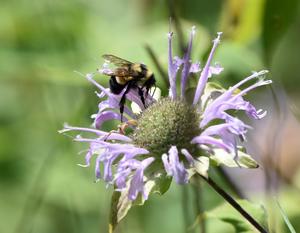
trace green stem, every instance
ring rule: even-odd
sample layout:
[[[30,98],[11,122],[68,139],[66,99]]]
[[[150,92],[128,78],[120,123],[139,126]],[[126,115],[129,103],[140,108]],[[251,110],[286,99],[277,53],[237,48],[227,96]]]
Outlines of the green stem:
[[[204,205],[203,198],[203,192],[201,184],[201,180],[197,179],[195,179],[196,184],[193,188],[195,195],[195,203],[196,213],[199,217],[200,233],[206,233],[206,224],[204,214],[204,208],[203,203]]]
[[[185,232],[188,232],[189,224],[189,208],[188,204],[189,198],[187,187],[188,186],[183,186],[182,189],[182,204],[183,214],[184,222]]]
[[[145,48],[148,54],[152,60],[158,71],[160,75],[160,76],[164,82],[164,85],[167,87],[165,88],[169,88],[169,82],[167,73],[165,71],[159,62],[156,55],[155,54],[154,50],[148,45],[146,43]]]
[[[169,0],[168,2],[169,12],[173,25],[174,23],[175,28],[179,43],[178,43],[181,54],[184,54],[186,49],[184,41],[184,38],[182,29],[180,20],[178,14],[178,9],[177,4],[178,6],[178,1],[176,0]]]
[[[268,231],[266,230],[247,212],[224,190],[215,183],[212,179],[208,177],[209,178],[200,175],[202,179],[203,179],[220,195],[234,208],[246,219],[248,220],[248,222],[252,224],[259,232],[264,233],[268,233]]]

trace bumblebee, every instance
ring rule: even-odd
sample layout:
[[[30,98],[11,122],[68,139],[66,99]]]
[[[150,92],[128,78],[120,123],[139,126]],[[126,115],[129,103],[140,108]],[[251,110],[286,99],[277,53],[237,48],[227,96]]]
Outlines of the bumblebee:
[[[110,76],[110,79],[109,83],[111,92],[115,94],[119,94],[125,89],[120,100],[119,107],[120,105],[121,123],[123,120],[123,115],[125,102],[126,100],[126,96],[131,89],[135,89],[137,90],[142,103],[146,108],[145,102],[145,98],[149,93],[151,87],[155,86],[156,81],[153,72],[148,69],[146,65],[139,63],[134,63],[110,54],[106,54],[102,56],[106,61],[112,63],[117,67],[112,71],[107,71],[105,70],[101,72],[105,75]]]

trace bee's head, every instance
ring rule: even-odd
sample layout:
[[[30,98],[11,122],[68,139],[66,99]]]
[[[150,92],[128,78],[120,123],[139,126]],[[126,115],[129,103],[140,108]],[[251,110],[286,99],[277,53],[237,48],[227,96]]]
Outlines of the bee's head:
[[[141,73],[143,69],[141,64],[137,63],[133,63],[135,64],[132,64],[131,68],[135,71]]]
[[[146,75],[145,75],[147,79],[154,79],[154,74],[151,70],[147,70],[146,73]]]

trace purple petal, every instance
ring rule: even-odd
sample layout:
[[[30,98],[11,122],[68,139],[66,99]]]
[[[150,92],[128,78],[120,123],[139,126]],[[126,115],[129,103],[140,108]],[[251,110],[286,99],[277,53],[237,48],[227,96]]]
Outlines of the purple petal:
[[[200,62],[195,63],[191,64],[189,72],[192,73],[197,73],[201,71],[200,64]]]
[[[232,150],[232,148],[224,143],[222,140],[214,138],[210,136],[203,136],[202,135],[195,137],[191,142],[191,143],[196,144],[203,144],[213,146],[217,146],[215,147],[221,148],[228,152],[231,152]]]
[[[115,140],[127,142],[132,142],[132,139],[122,134],[114,133],[106,133],[108,134],[104,137],[106,141],[113,140]]]
[[[234,122],[228,123],[218,124],[220,125],[214,125],[209,127],[202,132],[201,136],[216,136],[220,137],[223,143],[229,148],[237,154],[237,138],[242,137],[244,137],[244,135],[247,131],[246,129],[246,125],[241,121],[236,121],[236,125]],[[238,124],[242,122],[242,125]]]
[[[101,114],[101,112],[107,108],[115,108],[119,109],[120,97],[125,90],[125,89],[119,94],[121,95],[115,95],[111,93],[109,89],[105,88],[94,80],[92,74],[87,74],[86,77],[88,81],[89,81],[102,91],[101,92],[100,98],[104,93],[107,97],[108,95],[108,100],[100,102],[99,107],[99,111],[97,115]],[[131,117],[134,118],[134,115],[131,110],[127,109],[129,108],[125,106],[123,111]]]
[[[190,166],[192,166],[194,163],[194,159],[190,153],[185,149],[182,149],[181,152],[186,158]]]
[[[162,157],[162,160],[166,171],[168,175],[174,177],[175,181],[179,184],[183,184],[188,182],[188,174],[182,162],[179,161],[178,151],[176,147],[174,146],[172,146],[169,151],[169,155],[164,154]]]
[[[221,67],[220,64],[216,64],[215,66],[210,66],[209,69],[208,74],[208,78],[209,78],[213,75],[218,75],[225,69]]]
[[[85,78],[93,84],[105,94],[108,96],[110,95],[109,89],[105,88],[94,80],[93,78],[93,74],[88,74],[85,76],[87,77]]]
[[[117,187],[117,190],[121,191],[122,190],[126,188],[126,184],[127,178],[131,173],[131,168],[125,167],[127,168],[118,168],[118,169],[115,176],[115,183]]]
[[[135,102],[143,111],[145,108],[145,107],[142,102],[137,90],[135,89],[131,89],[127,95],[126,96],[127,99],[133,102]],[[145,100],[145,105],[148,106],[154,102],[157,101],[149,94],[146,96],[144,96]]]
[[[64,133],[70,131],[79,131],[91,133],[95,133],[97,136],[101,136],[105,138],[103,139],[110,140],[117,140],[127,142],[131,142],[132,140],[132,139],[124,135],[117,133],[111,133],[103,131],[97,129],[80,127],[73,127],[66,124],[64,125],[64,129],[60,130],[59,133]]]
[[[99,156],[97,156],[95,164],[95,173],[96,181],[97,181],[101,178],[100,165],[100,161],[101,157]]]
[[[210,65],[217,46],[220,42],[220,37],[222,33],[220,32],[219,32],[217,37],[213,42],[213,46],[203,71],[202,71],[198,82],[197,87],[194,98],[193,103],[195,105],[197,104],[203,92],[205,86],[207,82],[210,68]]]
[[[138,167],[134,175],[130,184],[129,192],[128,196],[130,200],[134,200],[137,198],[138,194],[138,193],[142,193],[143,196],[146,201],[148,199],[148,195],[144,190],[144,171],[154,160],[155,159],[151,157],[142,161],[139,168]]]
[[[176,83],[176,76],[179,66],[174,63],[172,53],[172,38],[173,34],[174,33],[170,32],[168,34],[168,72],[170,87],[170,92],[169,94],[172,99],[176,99],[177,98]]]
[[[85,157],[85,164],[86,162],[85,166],[87,167],[90,166],[90,162],[92,155],[93,155],[91,151],[88,151]]]
[[[114,73],[113,70],[109,68],[109,60],[108,62],[104,62],[101,69],[98,69],[98,72],[102,74],[109,75],[111,76],[115,74]]]
[[[118,113],[111,111],[107,111],[103,112],[101,114],[97,114],[95,118],[94,123],[95,128],[101,128],[102,124],[106,121],[115,119],[117,120],[121,120],[121,115]],[[125,122],[126,121],[128,120],[127,118],[123,116]]]
[[[253,116],[258,119],[260,116],[264,116],[264,113],[260,115],[261,111],[257,112],[254,106],[249,103],[242,98],[242,95],[246,94],[249,91],[259,86],[269,84],[270,82],[269,80],[265,81],[260,81],[243,90],[238,94],[234,94],[234,91],[240,86],[252,79],[257,78],[267,73],[268,72],[264,70],[257,73],[255,73],[241,81],[223,93],[208,105],[205,110],[203,114],[203,118],[200,124],[201,129],[208,124],[211,120],[219,118],[227,120],[228,119],[232,119],[227,117],[229,115],[225,111],[230,109],[241,110],[245,110],[248,115]]]
[[[115,95],[109,92],[108,99],[99,103],[98,108],[99,109],[97,114],[93,115],[93,118],[95,118],[95,116],[99,115],[104,111],[110,109],[115,109],[119,110],[120,106],[120,101],[122,94],[125,90],[124,91],[119,94],[120,95]],[[131,117],[131,118],[135,118],[135,116],[131,110],[126,106],[124,106],[124,113],[125,113]]]
[[[172,171],[171,166],[168,160],[168,156],[167,154],[163,154],[162,157],[162,159],[166,173],[170,176],[172,175]]]
[[[104,169],[103,173],[103,177],[104,181],[109,182],[111,182],[113,179],[112,167],[113,163],[119,156],[119,154],[118,153],[114,153],[110,154],[106,153],[108,154],[103,155],[104,159],[103,160]]]

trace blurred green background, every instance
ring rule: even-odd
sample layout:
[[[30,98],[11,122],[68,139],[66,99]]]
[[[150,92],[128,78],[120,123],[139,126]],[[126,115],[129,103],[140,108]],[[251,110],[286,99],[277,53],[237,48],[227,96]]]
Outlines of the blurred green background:
[[[220,80],[226,87],[240,80],[252,71],[264,68],[269,69],[276,86],[287,93],[289,101],[282,99],[284,107],[293,104],[292,110],[296,120],[299,115],[297,108],[300,104],[299,97],[300,85],[300,13],[298,0],[210,0],[171,1],[155,0],[87,0],[38,0],[31,1],[19,0],[5,0],[1,2],[0,15],[0,188],[0,232],[7,233],[30,232],[35,233],[66,232],[106,232],[109,211],[111,191],[103,182],[95,183],[93,167],[83,169],[75,164],[83,162],[83,155],[78,155],[78,151],[83,150],[84,146],[73,143],[71,139],[58,134],[64,122],[80,126],[89,126],[91,122],[90,115],[96,112],[98,100],[94,93],[95,88],[75,71],[83,73],[94,72],[102,63],[101,54],[111,53],[130,60],[147,63],[157,74],[158,85],[165,93],[167,88],[145,46],[150,46],[162,67],[167,70],[167,36],[170,14],[174,17],[179,29],[175,27],[175,49],[180,56],[180,43],[187,40],[191,25],[196,25],[197,33],[194,45],[193,58],[203,61],[217,31],[223,31],[224,35],[215,57],[225,68]],[[133,208],[121,225],[118,232],[138,233],[167,232],[186,232],[186,226],[190,227],[188,232],[199,232],[197,225],[192,226],[196,219],[193,203],[195,196],[190,186],[183,188],[173,184],[168,193],[162,197],[153,195],[143,207]],[[280,200],[295,228],[299,229],[300,209],[294,207],[300,204],[299,191],[300,183],[299,168],[299,153],[296,149],[295,156],[287,156],[288,162],[294,166],[292,174],[289,165],[278,168],[288,181],[280,190]],[[204,208],[211,209],[223,201],[206,186],[203,186]],[[208,220],[208,232],[235,232],[231,226],[218,220]],[[277,232],[288,232],[279,220]],[[286,133],[287,137],[299,138],[299,129],[293,134]],[[108,80],[98,75],[97,80],[106,86]],[[281,101],[281,94],[275,97]],[[294,130],[298,127],[297,119],[295,125]]]

